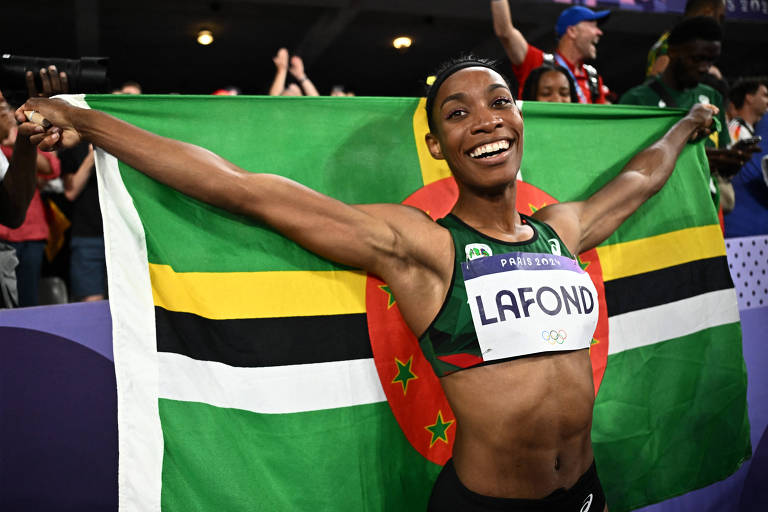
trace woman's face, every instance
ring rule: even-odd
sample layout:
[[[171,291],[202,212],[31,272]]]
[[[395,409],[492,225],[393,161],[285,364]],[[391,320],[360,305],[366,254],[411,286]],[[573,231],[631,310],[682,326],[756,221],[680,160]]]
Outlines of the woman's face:
[[[565,75],[558,71],[548,71],[542,74],[539,80],[538,88],[536,98],[537,101],[550,102],[557,102],[570,103],[571,99],[569,83]]]
[[[520,168],[523,143],[523,124],[520,112],[506,83],[498,73],[484,67],[469,67],[456,72],[443,82],[436,96],[432,114],[437,133],[427,134],[427,144],[434,158],[446,160],[457,181],[470,186],[482,188],[505,186],[514,181]]]

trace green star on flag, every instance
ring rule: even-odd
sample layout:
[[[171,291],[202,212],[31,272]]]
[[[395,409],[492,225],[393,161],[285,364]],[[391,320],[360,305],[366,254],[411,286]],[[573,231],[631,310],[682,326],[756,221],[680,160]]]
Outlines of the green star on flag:
[[[430,446],[431,448],[438,439],[448,444],[447,435],[447,429],[454,423],[454,419],[447,422],[444,422],[442,415],[442,411],[439,410],[437,415],[436,422],[432,425],[427,426],[424,428],[432,434],[432,438],[430,442]]]
[[[407,388],[409,381],[418,378],[411,370],[413,356],[411,356],[406,363],[402,363],[399,359],[395,358],[395,362],[397,367],[398,373],[392,381],[393,384],[398,382],[402,385],[404,396],[407,392]]]
[[[387,285],[380,285],[379,288],[383,291],[388,294],[388,300],[387,309],[390,309],[396,302],[389,286]]]
[[[582,261],[580,255],[577,255],[576,260],[577,258],[577,262],[582,270],[586,271],[586,270],[592,262],[588,261]]]

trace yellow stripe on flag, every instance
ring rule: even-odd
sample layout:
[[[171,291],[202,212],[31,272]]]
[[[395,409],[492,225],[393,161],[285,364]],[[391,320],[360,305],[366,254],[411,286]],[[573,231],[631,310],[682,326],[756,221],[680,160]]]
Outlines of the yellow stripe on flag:
[[[261,318],[349,314],[365,312],[366,273],[359,271],[289,271],[210,273],[198,272],[175,272],[169,265],[149,264],[154,304],[168,310],[191,313],[213,319]]]
[[[604,281],[645,273],[698,260],[726,255],[722,232],[718,224],[680,230],[629,242],[620,243],[597,248]]]
[[[417,149],[422,175],[424,186],[452,175],[445,160],[436,160],[430,154],[425,141],[425,136],[429,131],[425,110],[426,98],[421,98],[415,111],[413,117],[413,125],[415,144]]]

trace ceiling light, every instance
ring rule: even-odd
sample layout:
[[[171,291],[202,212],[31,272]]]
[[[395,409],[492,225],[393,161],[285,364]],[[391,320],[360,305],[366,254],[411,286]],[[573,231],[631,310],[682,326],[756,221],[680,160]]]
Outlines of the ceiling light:
[[[211,31],[207,30],[200,30],[197,35],[197,42],[202,45],[208,45],[212,43],[214,39]]]
[[[393,47],[399,50],[407,49],[411,46],[412,42],[412,38],[405,36],[400,36],[395,38],[392,42]]]

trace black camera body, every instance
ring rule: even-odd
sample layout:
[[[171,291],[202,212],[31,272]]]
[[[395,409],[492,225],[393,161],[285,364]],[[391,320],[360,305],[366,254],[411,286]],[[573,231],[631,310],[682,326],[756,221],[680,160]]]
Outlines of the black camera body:
[[[41,90],[39,75],[39,70],[55,64],[59,72],[66,72],[68,79],[70,93],[103,93],[109,91],[108,65],[109,57],[82,57],[78,59],[21,56],[17,55],[3,54],[0,58],[0,87],[8,100],[18,105],[26,99],[27,93],[25,74],[28,70],[33,72],[38,90]]]

